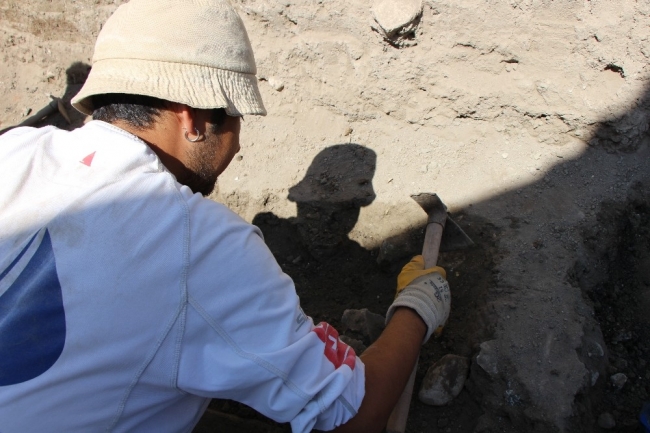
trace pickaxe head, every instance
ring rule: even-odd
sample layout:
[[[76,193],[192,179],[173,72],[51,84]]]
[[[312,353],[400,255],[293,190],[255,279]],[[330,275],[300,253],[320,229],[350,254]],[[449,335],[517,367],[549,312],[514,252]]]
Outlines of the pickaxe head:
[[[444,229],[440,245],[440,251],[444,252],[449,251],[454,251],[464,249],[475,244],[469,237],[448,214],[446,206],[435,193],[421,193],[416,195],[411,196],[423,209],[427,213],[428,217],[427,223],[436,223],[442,225]]]

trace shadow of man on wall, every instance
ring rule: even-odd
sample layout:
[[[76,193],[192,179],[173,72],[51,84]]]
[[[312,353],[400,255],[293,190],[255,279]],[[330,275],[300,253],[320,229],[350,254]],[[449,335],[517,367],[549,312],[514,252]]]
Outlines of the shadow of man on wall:
[[[350,308],[356,309],[367,308],[371,311],[383,314],[391,298],[394,288],[394,277],[380,271],[375,254],[348,237],[358,220],[362,207],[370,205],[376,197],[372,184],[377,158],[375,151],[358,144],[338,144],[324,149],[315,157],[302,180],[289,189],[288,199],[297,204],[297,217],[283,219],[269,212],[257,214],[253,221],[263,232],[266,243],[285,272],[293,278],[303,308],[316,322],[324,320],[337,327],[344,310]]]

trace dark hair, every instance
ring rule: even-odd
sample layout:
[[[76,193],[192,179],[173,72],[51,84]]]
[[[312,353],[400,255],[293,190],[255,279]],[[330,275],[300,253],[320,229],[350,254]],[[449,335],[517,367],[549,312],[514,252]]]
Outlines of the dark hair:
[[[94,120],[100,120],[109,123],[113,123],[117,121],[123,121],[138,129],[147,129],[152,126],[161,112],[167,105],[167,101],[153,97],[140,95],[113,93],[107,94],[92,95],[92,103],[95,108],[92,116]],[[212,110],[211,122],[217,129],[222,125],[228,115],[223,108]]]
[[[100,120],[109,123],[113,123],[117,121],[124,121],[137,128],[142,129],[147,129],[152,126],[156,119],[161,114],[160,110],[166,106],[166,102],[160,99],[153,97],[141,95],[111,93],[107,94],[92,95],[92,103],[94,107],[93,116],[93,120]]]

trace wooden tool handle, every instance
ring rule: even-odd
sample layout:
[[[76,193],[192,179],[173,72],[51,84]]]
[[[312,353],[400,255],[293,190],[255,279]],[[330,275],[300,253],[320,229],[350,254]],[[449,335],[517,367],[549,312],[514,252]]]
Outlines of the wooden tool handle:
[[[404,433],[406,426],[418,363],[417,360],[404,390],[394,408],[389,418],[386,429],[386,433]],[[436,266],[437,262],[444,224],[434,223],[429,223],[426,229],[422,255],[424,259],[425,268],[430,268]]]
[[[58,108],[57,100],[52,100],[42,109],[38,111],[38,112],[22,121],[18,126],[31,126],[35,124],[44,118],[56,112]]]
[[[386,430],[387,433],[404,433],[407,421],[411,398],[412,396],[417,368],[418,362],[417,359],[405,388],[394,408],[388,420]]]
[[[445,226],[437,223],[429,223],[426,229],[422,255],[423,255],[425,269],[435,267],[437,263],[442,235]]]

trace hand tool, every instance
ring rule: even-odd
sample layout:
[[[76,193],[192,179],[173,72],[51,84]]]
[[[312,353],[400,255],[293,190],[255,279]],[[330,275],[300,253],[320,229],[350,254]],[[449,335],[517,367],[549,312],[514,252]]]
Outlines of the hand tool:
[[[32,126],[45,118],[58,111],[66,121],[69,124],[71,124],[71,120],[62,100],[54,96],[50,95],[51,101],[46,106],[17,125],[8,127],[0,130],[0,135],[16,127]]]
[[[449,217],[446,206],[435,193],[423,193],[411,196],[423,209],[428,216],[422,253],[424,260],[425,269],[436,266],[438,258],[439,251],[449,251],[462,249],[472,246],[473,242],[455,222]],[[417,367],[417,361],[405,388],[390,416],[386,429],[387,433],[404,433],[406,425],[414,384]],[[439,336],[442,326],[436,330],[435,335]]]

